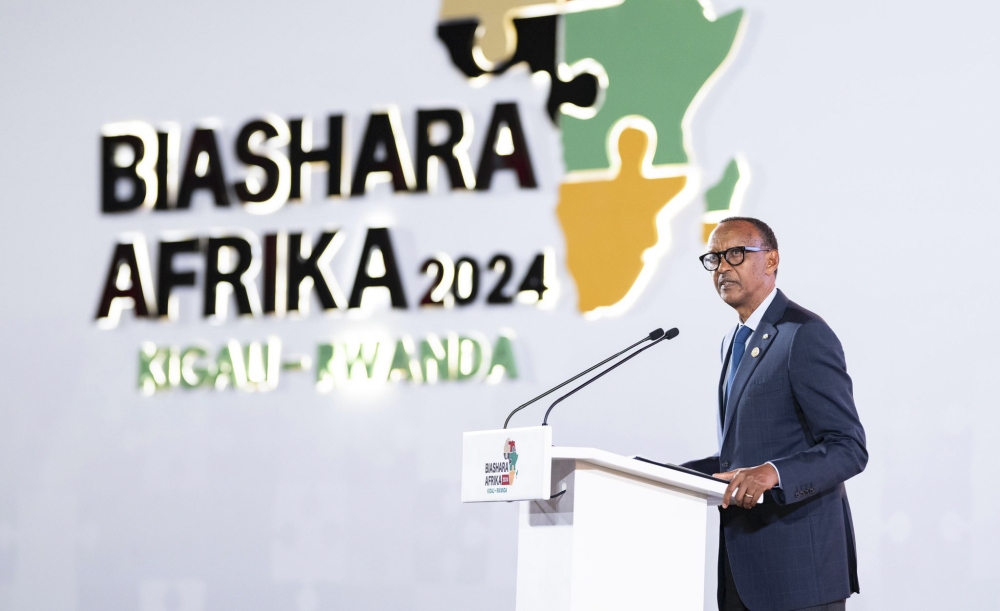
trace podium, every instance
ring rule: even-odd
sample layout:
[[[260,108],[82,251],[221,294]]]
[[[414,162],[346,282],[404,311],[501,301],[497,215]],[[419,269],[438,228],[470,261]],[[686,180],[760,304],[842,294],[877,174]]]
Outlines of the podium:
[[[462,502],[520,501],[519,515],[516,611],[630,611],[665,610],[704,611],[707,507],[721,503],[726,483],[591,448],[553,447],[550,426],[465,433],[463,440]]]

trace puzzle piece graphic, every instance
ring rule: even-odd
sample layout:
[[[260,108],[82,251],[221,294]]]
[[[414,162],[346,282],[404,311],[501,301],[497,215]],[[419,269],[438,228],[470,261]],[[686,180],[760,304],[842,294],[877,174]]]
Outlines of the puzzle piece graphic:
[[[489,71],[483,69],[474,60],[475,35],[479,23],[475,20],[468,20],[443,23],[438,26],[438,36],[446,46],[455,66],[467,76],[473,78],[487,74],[498,75],[523,62],[527,64],[532,73],[545,72],[549,74],[551,86],[546,107],[553,122],[558,122],[561,104],[567,103],[582,108],[589,108],[596,103],[600,86],[598,76],[585,72],[575,75],[570,81],[563,81],[557,76],[559,15],[514,19],[513,26],[517,34],[517,47],[510,59],[495,66]]]
[[[637,115],[648,117],[657,128],[659,143],[653,160],[656,165],[688,162],[691,153],[689,123],[696,103],[720,73],[740,37],[744,21],[742,9],[713,20],[698,0],[627,0],[618,6],[583,12],[568,13],[564,16],[566,61],[570,63],[584,59],[594,59],[605,68],[609,85],[601,108],[594,117],[584,120],[567,115],[561,122],[565,160],[568,171],[605,168],[604,144],[612,127],[622,116]]]
[[[567,266],[578,287],[578,310],[588,312],[600,307],[618,304],[632,289],[645,267],[644,252],[658,243],[657,216],[664,207],[681,193],[687,182],[686,175],[667,175],[663,168],[654,168],[651,164],[655,143],[648,132],[631,126],[638,123],[626,120],[624,129],[614,129],[611,145],[617,146],[618,155],[609,155],[612,168],[606,175],[590,180],[566,182],[561,186],[557,214],[565,236]]]
[[[440,17],[441,21],[473,21],[477,23],[474,33],[474,57],[478,65],[485,71],[491,71],[496,66],[511,59],[518,46],[519,34],[514,26],[514,19],[526,15],[536,16],[546,14],[555,14],[563,4],[571,0],[442,0]]]
[[[705,191],[706,209],[703,219],[703,241],[707,243],[710,235],[720,221],[727,217],[737,215],[742,205],[743,198],[750,181],[749,169],[745,161],[740,155],[730,161],[719,181]]]

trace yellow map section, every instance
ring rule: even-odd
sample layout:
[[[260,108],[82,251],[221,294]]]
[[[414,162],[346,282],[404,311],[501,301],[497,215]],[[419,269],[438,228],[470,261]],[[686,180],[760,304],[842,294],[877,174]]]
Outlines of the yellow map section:
[[[578,310],[585,312],[619,303],[634,286],[644,268],[643,251],[656,245],[659,239],[656,219],[661,210],[684,189],[688,179],[685,175],[655,176],[663,171],[652,167],[652,150],[655,146],[646,130],[628,126],[620,131],[612,130],[612,148],[616,143],[620,163],[613,163],[610,176],[578,179],[572,174],[561,187],[557,214],[565,235],[567,264],[578,288]],[[655,139],[655,130],[650,123],[649,128]],[[620,134],[616,142],[613,137],[616,132]]]

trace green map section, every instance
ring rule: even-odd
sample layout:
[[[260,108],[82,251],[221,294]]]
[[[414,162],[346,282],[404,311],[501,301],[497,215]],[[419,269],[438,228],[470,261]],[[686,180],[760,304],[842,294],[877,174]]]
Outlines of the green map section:
[[[706,204],[706,211],[710,212],[715,211],[725,211],[730,209],[736,186],[741,176],[737,162],[733,158],[727,166],[720,181],[708,189],[705,194]]]
[[[612,127],[619,119],[629,115],[641,115],[653,122],[657,130],[658,142],[653,161],[655,165],[685,163],[689,160],[684,148],[682,120],[696,95],[727,56],[735,41],[743,16],[743,10],[734,11],[713,21],[707,19],[698,0],[626,0],[622,5],[565,15],[565,60],[568,64],[591,58],[603,65],[610,79],[605,100],[597,116],[584,120],[565,115],[560,119],[567,171],[609,168],[607,137]]]

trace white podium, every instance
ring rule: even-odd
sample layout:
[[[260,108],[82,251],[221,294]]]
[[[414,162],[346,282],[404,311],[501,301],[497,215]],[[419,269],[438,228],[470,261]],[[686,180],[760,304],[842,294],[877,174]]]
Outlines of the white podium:
[[[519,516],[516,611],[640,611],[651,610],[704,611],[707,506],[720,504],[727,484],[721,482],[594,449],[552,447],[550,427],[535,427],[464,434],[462,502],[521,500]]]

